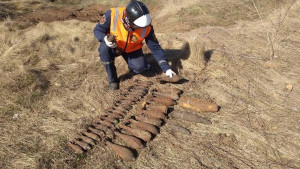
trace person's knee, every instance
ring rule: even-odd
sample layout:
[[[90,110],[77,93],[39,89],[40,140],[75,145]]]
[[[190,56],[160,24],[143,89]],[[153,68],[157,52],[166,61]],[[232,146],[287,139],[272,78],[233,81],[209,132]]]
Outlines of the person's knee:
[[[131,67],[131,69],[136,73],[140,73],[144,71],[145,69],[145,64],[136,64]]]

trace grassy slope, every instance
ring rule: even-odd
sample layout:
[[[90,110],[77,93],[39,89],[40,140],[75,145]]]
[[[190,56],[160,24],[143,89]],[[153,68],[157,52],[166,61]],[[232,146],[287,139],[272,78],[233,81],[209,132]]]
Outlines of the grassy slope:
[[[91,34],[94,23],[74,21],[43,23],[32,26],[25,23],[17,24],[8,20],[1,23],[0,75],[0,128],[0,165],[9,168],[23,168],[27,167],[50,168],[104,168],[131,166],[138,168],[152,167],[157,168],[218,168],[248,168],[252,166],[256,168],[299,168],[299,124],[299,99],[300,92],[297,86],[300,64],[298,60],[300,44],[298,33],[299,21],[299,2],[291,10],[278,37],[275,50],[277,57],[269,62],[269,48],[264,30],[258,19],[249,21],[248,15],[236,16],[242,11],[228,8],[221,2],[212,5],[203,1],[192,1],[188,4],[177,3],[185,8],[172,10],[179,20],[186,17],[191,18],[192,22],[185,19],[183,23],[176,20],[162,22],[171,15],[170,9],[172,1],[165,1],[163,8],[152,7],[156,12],[154,24],[158,32],[175,31],[160,39],[167,46],[172,42],[172,38],[183,39],[190,43],[192,54],[188,60],[180,62],[184,69],[178,70],[191,82],[178,86],[186,91],[187,95],[213,100],[222,106],[222,112],[218,114],[204,114],[213,119],[214,125],[210,126],[180,122],[176,122],[191,129],[193,134],[189,137],[178,134],[173,134],[167,130],[168,124],[161,129],[161,133],[141,151],[138,160],[133,163],[125,163],[119,160],[104,147],[98,146],[86,157],[73,155],[65,146],[66,140],[70,139],[78,130],[83,128],[109,104],[117,93],[107,94],[104,70],[98,59],[97,47],[98,43]],[[264,10],[270,14],[265,17],[267,29],[274,33],[274,25],[270,24],[269,20],[277,21],[280,11]],[[206,67],[202,60],[204,52],[209,57],[209,49],[213,52]],[[119,71],[123,73],[127,70],[124,62],[117,61]],[[284,89],[287,84],[292,84],[294,88],[291,92]],[[232,1],[233,7],[241,6],[240,2]],[[253,19],[257,19],[256,13],[249,13]],[[231,9],[237,12],[232,13],[221,9]],[[18,114],[19,118],[13,119],[13,114]],[[227,16],[224,23],[222,19],[223,15]],[[172,23],[177,25],[169,28]],[[130,82],[125,82],[123,88]],[[206,5],[210,7],[202,10]],[[250,1],[245,1],[248,6]]]

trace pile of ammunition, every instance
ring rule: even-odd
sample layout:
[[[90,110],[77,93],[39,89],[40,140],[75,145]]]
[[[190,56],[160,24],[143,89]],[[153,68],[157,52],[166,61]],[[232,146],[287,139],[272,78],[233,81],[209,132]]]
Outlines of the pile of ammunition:
[[[154,88],[149,89],[153,83],[151,82],[135,81],[136,84],[121,92],[121,94],[118,100],[114,101],[112,106],[106,109],[106,114],[99,117],[83,131],[76,135],[75,138],[68,142],[68,146],[77,153],[81,154],[89,150],[98,143],[104,143],[125,161],[133,161],[135,157],[133,152],[142,148],[158,134],[160,128],[164,123],[169,114],[174,119],[183,120],[193,122],[202,123],[207,125],[212,123],[209,119],[190,113],[176,110],[170,113],[169,108],[179,103],[178,105],[195,111],[217,111],[218,107],[216,104],[193,98],[181,97],[182,90],[175,88],[160,89]],[[172,129],[177,130],[178,132],[190,134],[190,131],[180,126],[172,124]],[[131,111],[134,105],[138,105],[133,115],[132,115]],[[120,142],[125,145],[119,145]]]

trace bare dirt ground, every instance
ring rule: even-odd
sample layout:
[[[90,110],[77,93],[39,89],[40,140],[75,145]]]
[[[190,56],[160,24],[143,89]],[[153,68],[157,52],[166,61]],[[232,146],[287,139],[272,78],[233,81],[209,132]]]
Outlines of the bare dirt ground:
[[[213,101],[223,107],[219,113],[201,113],[202,116],[211,118],[212,124],[206,125],[168,119],[158,135],[142,149],[135,162],[123,162],[109,149],[102,145],[98,145],[85,155],[76,155],[66,147],[66,142],[100,115],[119,95],[118,91],[108,91],[104,69],[99,59],[97,49],[99,44],[92,33],[98,15],[104,13],[109,7],[117,4],[69,5],[44,1],[0,1],[1,9],[0,37],[0,168],[300,168],[300,90],[299,86],[300,76],[300,62],[298,57],[300,53],[300,1],[283,1],[267,0],[258,2],[249,0],[212,1],[196,0],[187,2],[174,0],[160,1],[143,1],[150,4],[153,17],[153,23],[159,40],[165,50],[173,68],[189,81],[174,86],[184,90],[185,95]],[[151,76],[161,72],[153,65],[148,77],[138,75],[121,83],[122,90],[132,84],[134,79],[153,80]],[[169,130],[169,123],[177,123],[189,129],[192,135],[183,135]],[[127,65],[119,57],[116,62],[119,76],[127,72]],[[170,85],[154,85],[165,88]],[[3,19],[9,14],[12,19]],[[126,4],[124,0],[117,5]]]

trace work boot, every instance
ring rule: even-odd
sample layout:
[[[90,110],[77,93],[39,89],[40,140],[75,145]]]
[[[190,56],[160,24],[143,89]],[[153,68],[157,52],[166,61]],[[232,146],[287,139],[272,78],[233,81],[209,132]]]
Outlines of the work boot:
[[[117,82],[113,82],[109,84],[109,90],[118,90],[119,88],[119,83]]]

